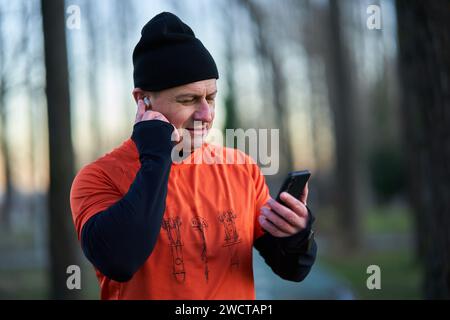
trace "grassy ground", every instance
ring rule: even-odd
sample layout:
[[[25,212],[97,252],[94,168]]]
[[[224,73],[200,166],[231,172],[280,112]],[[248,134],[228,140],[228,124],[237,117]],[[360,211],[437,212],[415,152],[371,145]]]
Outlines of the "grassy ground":
[[[413,243],[401,245],[394,241],[386,243],[376,249],[364,248],[359,254],[353,255],[337,256],[335,252],[329,252],[321,256],[321,261],[325,268],[347,281],[355,292],[357,299],[421,299],[421,266],[415,259]],[[391,206],[387,207],[374,207],[368,211],[363,220],[364,234],[375,242],[387,235],[394,235],[393,239],[409,238],[413,233],[413,224],[410,213],[404,206]],[[366,272],[369,265],[378,265],[381,270],[381,290],[369,290],[366,285],[367,279],[370,275]],[[323,224],[324,232],[336,221],[332,218]]]
[[[411,214],[408,209],[402,206],[380,206],[378,207],[374,207],[368,210],[368,213],[363,221],[364,221],[364,227],[366,232],[373,234],[382,234],[391,233],[404,234],[408,234],[413,232],[413,222],[411,218]]]
[[[394,233],[401,234],[411,234],[413,231],[413,223],[410,212],[406,207],[399,205],[393,205],[391,206],[380,206],[369,208],[362,218],[362,226],[364,234],[390,234]],[[337,215],[334,209],[330,207],[320,208],[319,212],[315,213],[317,218],[315,225],[323,234],[335,234],[337,230],[336,226],[339,225]]]
[[[354,291],[357,299],[421,299],[420,280],[420,268],[418,264],[414,262],[413,256],[407,251],[392,251],[388,252],[381,252],[370,254],[366,254],[353,257],[321,257],[322,265],[327,269],[347,281]],[[378,265],[381,271],[381,290],[369,290],[366,285],[367,278],[371,275],[366,273],[368,266],[373,264]]]
[[[47,276],[44,270],[40,269],[26,269],[22,270],[7,270],[9,271],[2,270],[0,273],[0,299],[44,299],[48,296],[47,283]]]
[[[5,299],[48,299],[49,295],[48,278],[47,270],[40,268],[28,268],[30,269],[16,270],[0,270],[0,300]],[[87,265],[81,267],[82,277],[80,297],[82,299],[99,299],[99,294],[98,283],[92,268],[93,267]]]

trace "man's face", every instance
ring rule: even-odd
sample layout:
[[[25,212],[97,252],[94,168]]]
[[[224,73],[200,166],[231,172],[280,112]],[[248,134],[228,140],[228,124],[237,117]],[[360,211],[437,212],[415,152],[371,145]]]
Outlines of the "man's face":
[[[168,89],[161,91],[156,94],[136,89],[133,93],[136,99],[140,97],[135,92],[141,93],[141,97],[146,96],[150,98],[152,110],[162,113],[177,129],[185,129],[190,134],[192,145],[194,138],[204,138],[212,126],[215,114],[215,99],[217,91],[216,83],[216,79],[208,79]],[[184,130],[179,130],[182,136]]]

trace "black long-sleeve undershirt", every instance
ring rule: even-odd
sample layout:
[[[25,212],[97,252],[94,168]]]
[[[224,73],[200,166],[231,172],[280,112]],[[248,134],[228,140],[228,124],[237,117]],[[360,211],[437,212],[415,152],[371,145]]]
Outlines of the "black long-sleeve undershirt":
[[[171,151],[173,144],[170,137],[174,127],[166,122],[156,120],[140,122],[134,126],[132,138],[138,149],[141,166],[133,182],[124,197],[107,209],[94,215],[84,224],[81,234],[81,241],[83,252],[90,262],[103,274],[110,279],[121,282],[129,281],[150,255],[156,243],[160,230],[165,207],[169,174],[171,166]],[[310,217],[307,228],[299,233],[288,238],[276,238],[267,233],[256,240],[254,245],[274,272],[284,279],[295,281],[301,281],[309,272],[315,260],[317,248],[315,242],[309,249],[304,245],[314,219],[309,211]]]
[[[270,233],[266,233],[257,239],[254,244],[255,247],[266,262],[277,275],[286,280],[300,282],[308,275],[315,261],[317,253],[317,245],[314,239],[309,242],[309,238],[315,218],[312,214],[308,207],[308,222],[306,228],[294,235],[287,237],[274,237]]]
[[[102,273],[109,278],[121,282],[128,281],[146,260],[151,253],[158,237],[165,208],[168,181],[171,165],[171,153],[172,147],[171,136],[173,126],[165,122],[156,120],[138,122],[134,127],[132,137],[138,149],[141,166],[133,182],[124,197],[107,209],[91,217],[84,225],[82,229],[81,241],[83,252],[91,263]]]

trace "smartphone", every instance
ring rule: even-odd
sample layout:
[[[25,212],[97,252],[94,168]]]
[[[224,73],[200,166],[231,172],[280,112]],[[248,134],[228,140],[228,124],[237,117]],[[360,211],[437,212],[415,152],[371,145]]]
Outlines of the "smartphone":
[[[280,189],[276,198],[276,202],[282,202],[280,198],[281,192],[287,192],[293,196],[297,199],[299,199],[301,194],[305,187],[311,175],[311,173],[307,170],[298,171],[290,172],[284,181]]]

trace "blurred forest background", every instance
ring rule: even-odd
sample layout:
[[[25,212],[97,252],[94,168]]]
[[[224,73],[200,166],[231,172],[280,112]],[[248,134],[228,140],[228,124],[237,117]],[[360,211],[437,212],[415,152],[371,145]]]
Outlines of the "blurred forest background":
[[[69,204],[69,191],[74,176],[81,167],[117,146],[131,135],[136,107],[131,95],[133,87],[131,54],[144,24],[160,11],[171,11],[188,23],[216,59],[220,74],[215,128],[280,128],[281,167],[278,175],[265,177],[274,197],[287,171],[309,168],[313,174],[310,184],[309,204],[317,218],[316,227],[319,255],[312,272],[303,283],[289,283],[274,276],[258,255],[254,257],[257,297],[263,299],[449,299],[450,289],[450,2],[446,0],[421,1],[393,0],[198,0],[194,1],[54,0],[0,0],[0,299],[99,299],[99,290],[93,269],[81,253],[72,222]],[[82,290],[68,290],[66,268],[73,264],[82,266]],[[366,285],[369,265],[379,265],[381,272],[381,290],[369,290]]]

